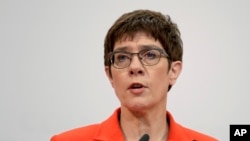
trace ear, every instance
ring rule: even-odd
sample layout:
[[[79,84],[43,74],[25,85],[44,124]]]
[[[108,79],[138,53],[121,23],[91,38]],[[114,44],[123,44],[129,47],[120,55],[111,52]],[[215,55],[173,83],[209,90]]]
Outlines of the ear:
[[[171,63],[171,66],[169,72],[170,81],[170,85],[174,86],[172,85],[174,85],[182,70],[182,62],[180,61],[175,61]]]
[[[106,75],[108,78],[113,88],[113,81],[111,73],[111,68],[109,66],[105,66],[105,71]]]

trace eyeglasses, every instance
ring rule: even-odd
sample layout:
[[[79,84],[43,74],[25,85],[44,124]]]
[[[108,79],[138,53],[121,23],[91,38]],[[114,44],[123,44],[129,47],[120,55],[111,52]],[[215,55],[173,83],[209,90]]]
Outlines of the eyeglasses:
[[[137,53],[132,53],[124,51],[115,51],[110,53],[109,56],[110,62],[113,66],[114,68],[121,69],[128,67],[131,63],[133,55],[137,55],[137,56],[142,64],[146,66],[151,66],[155,65],[159,62],[161,57],[169,58],[167,57],[169,57],[167,53],[161,49],[155,48],[151,49],[144,49],[140,51]]]

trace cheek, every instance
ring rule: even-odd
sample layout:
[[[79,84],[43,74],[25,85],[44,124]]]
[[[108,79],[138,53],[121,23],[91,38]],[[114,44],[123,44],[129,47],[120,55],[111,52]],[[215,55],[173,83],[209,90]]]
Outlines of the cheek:
[[[116,89],[122,88],[123,87],[125,82],[123,82],[127,79],[124,79],[124,75],[123,77],[124,73],[118,71],[117,73],[117,71],[113,71],[112,74],[112,79],[113,87]]]
[[[165,86],[167,87],[168,86],[170,81],[169,72],[167,67],[162,68],[156,69],[155,68],[154,72],[150,73],[154,75],[151,75],[151,79],[155,80],[151,83],[155,83],[156,85],[156,87],[161,88]]]
[[[163,71],[159,72],[158,72],[155,77],[155,81],[157,81],[154,83],[158,83],[157,84],[162,86],[163,85],[168,85],[169,81],[169,77],[167,72]]]
[[[164,65],[159,65],[159,67],[154,69],[155,72],[158,77],[160,78],[165,77],[163,78],[168,77],[169,73],[168,64],[167,66],[164,62]]]

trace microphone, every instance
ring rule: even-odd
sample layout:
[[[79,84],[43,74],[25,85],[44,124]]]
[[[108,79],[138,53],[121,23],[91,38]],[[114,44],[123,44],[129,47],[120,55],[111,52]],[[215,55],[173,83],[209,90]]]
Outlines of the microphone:
[[[149,135],[148,134],[144,134],[140,139],[139,141],[149,141]]]

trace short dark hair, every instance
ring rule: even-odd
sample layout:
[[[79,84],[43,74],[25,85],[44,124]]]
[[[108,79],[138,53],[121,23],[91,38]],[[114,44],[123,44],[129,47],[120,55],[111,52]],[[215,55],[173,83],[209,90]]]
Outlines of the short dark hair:
[[[111,66],[111,65],[108,54],[113,51],[115,42],[120,41],[118,40],[129,38],[133,38],[136,33],[141,32],[146,34],[152,37],[156,40],[159,40],[165,51],[169,56],[170,62],[175,61],[182,61],[183,51],[183,44],[180,36],[180,32],[177,26],[178,25],[173,22],[172,23],[170,16],[166,15],[164,15],[159,12],[148,10],[134,10],[134,11],[123,14],[122,16],[118,18],[108,31],[104,42],[104,65],[107,66]]]

